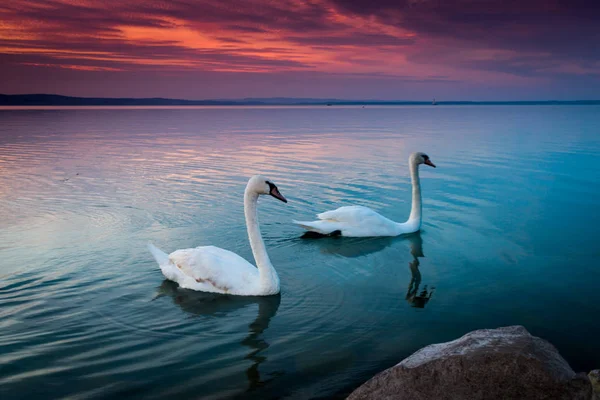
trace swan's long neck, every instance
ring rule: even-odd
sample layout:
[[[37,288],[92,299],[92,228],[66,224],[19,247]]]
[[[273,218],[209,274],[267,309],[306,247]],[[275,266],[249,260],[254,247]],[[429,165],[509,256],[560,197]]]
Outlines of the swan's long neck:
[[[268,256],[261,233],[258,221],[257,208],[258,194],[252,191],[247,188],[244,197],[244,209],[247,229],[250,243],[255,260],[259,273],[260,285],[265,294],[274,294],[279,292],[279,278]]]
[[[422,211],[421,190],[419,174],[418,164],[411,159],[409,163],[409,168],[411,176],[412,188],[412,205],[411,212],[409,218],[407,222],[411,222],[418,225],[417,231],[421,225]]]

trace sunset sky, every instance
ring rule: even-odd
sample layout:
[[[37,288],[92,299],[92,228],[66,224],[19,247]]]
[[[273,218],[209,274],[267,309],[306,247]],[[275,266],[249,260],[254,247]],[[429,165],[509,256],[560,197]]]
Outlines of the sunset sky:
[[[163,97],[193,99],[259,97],[309,97],[355,99],[450,100],[491,100],[600,99],[600,0],[594,0],[286,0],[268,1],[254,0],[222,1],[184,0],[164,1],[142,0],[4,0],[0,6],[0,94],[49,93],[80,96],[123,97]]]

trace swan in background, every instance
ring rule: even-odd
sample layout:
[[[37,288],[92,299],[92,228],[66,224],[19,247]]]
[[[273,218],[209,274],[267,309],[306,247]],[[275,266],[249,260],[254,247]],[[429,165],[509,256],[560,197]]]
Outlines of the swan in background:
[[[287,201],[274,184],[260,175],[255,175],[249,180],[244,193],[244,210],[249,240],[258,269],[235,253],[213,246],[203,246],[195,248],[178,250],[168,255],[150,243],[148,247],[159,265],[165,278],[178,283],[183,288],[206,292],[250,296],[261,296],[277,294],[280,290],[280,283],[279,278],[268,256],[259,227],[257,211],[257,203],[259,195],[270,195],[286,203]]]
[[[428,155],[417,151],[409,156],[409,166],[412,184],[412,207],[410,215],[407,221],[403,223],[397,223],[364,206],[349,206],[341,207],[335,210],[325,212],[317,215],[319,221],[293,221],[310,232],[319,235],[358,237],[395,236],[416,232],[420,230],[422,219],[421,189],[418,169],[420,164],[425,164],[435,168]]]

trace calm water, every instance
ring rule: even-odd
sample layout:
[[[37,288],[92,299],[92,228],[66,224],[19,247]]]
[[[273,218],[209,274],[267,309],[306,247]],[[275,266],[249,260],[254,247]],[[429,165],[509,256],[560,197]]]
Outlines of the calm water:
[[[600,156],[600,106],[413,106],[409,107],[358,107],[0,110],[0,396],[4,398],[104,398],[119,395],[150,399],[165,397],[287,399],[344,396],[375,373],[394,364],[426,344],[454,339],[473,329],[519,324],[552,342],[577,371],[600,367],[600,245]],[[258,172],[268,175],[290,201],[287,205],[266,197],[258,204],[263,235],[282,282],[282,295],[268,298],[239,298],[190,292],[166,281],[144,245],[149,239],[166,251],[207,244],[224,247],[252,260],[244,226],[242,196],[247,177]],[[410,209],[410,185],[406,159],[412,151],[426,151],[439,168],[421,168],[424,222],[421,234],[399,238],[306,240],[290,220],[311,218],[315,213],[349,203],[369,206],[397,221],[405,221]]]

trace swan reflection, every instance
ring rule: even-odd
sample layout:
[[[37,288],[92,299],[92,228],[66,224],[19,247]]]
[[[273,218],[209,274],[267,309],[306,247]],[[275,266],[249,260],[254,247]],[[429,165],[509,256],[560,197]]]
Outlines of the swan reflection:
[[[321,237],[315,238],[306,234],[301,237],[303,243],[318,246],[320,251],[325,254],[334,254],[349,258],[353,258],[375,253],[380,251],[388,247],[394,242],[403,240],[403,236],[392,237],[358,238],[330,237]]]
[[[422,247],[423,241],[419,231],[418,232],[406,238],[410,241],[410,252],[414,259],[408,264],[411,272],[411,278],[406,295],[407,302],[413,307],[420,308],[424,308],[431,298],[435,289],[433,286],[429,292],[426,284],[421,291],[419,293],[419,287],[421,283],[421,274],[419,270],[419,264],[420,266],[419,258],[424,256]]]
[[[271,320],[276,314],[279,307],[281,298],[280,294],[269,296],[232,296],[208,293],[179,288],[178,284],[165,279],[158,289],[158,294],[156,298],[166,296],[171,297],[172,301],[187,313],[194,315],[211,315],[228,313],[258,303],[258,315],[248,326],[248,334],[239,344],[249,347],[251,351],[243,358],[254,362],[246,371],[249,386],[247,391],[251,391],[266,384],[283,373],[279,372],[272,373],[269,379],[261,379],[259,367],[267,358],[261,353],[271,345],[260,336],[268,328]]]
[[[356,238],[330,237],[325,237],[321,236],[315,237],[309,235],[301,237],[302,242],[307,245],[317,246],[322,253],[339,255],[348,258],[353,258],[375,253],[385,249],[394,243],[408,241],[410,248],[410,253],[413,259],[409,263],[409,268],[411,275],[411,279],[405,296],[406,300],[412,307],[419,308],[424,308],[431,298],[436,287],[429,288],[425,284],[419,292],[422,279],[419,268],[420,264],[419,258],[424,257],[423,250],[423,240],[419,231],[414,234],[392,237]]]

